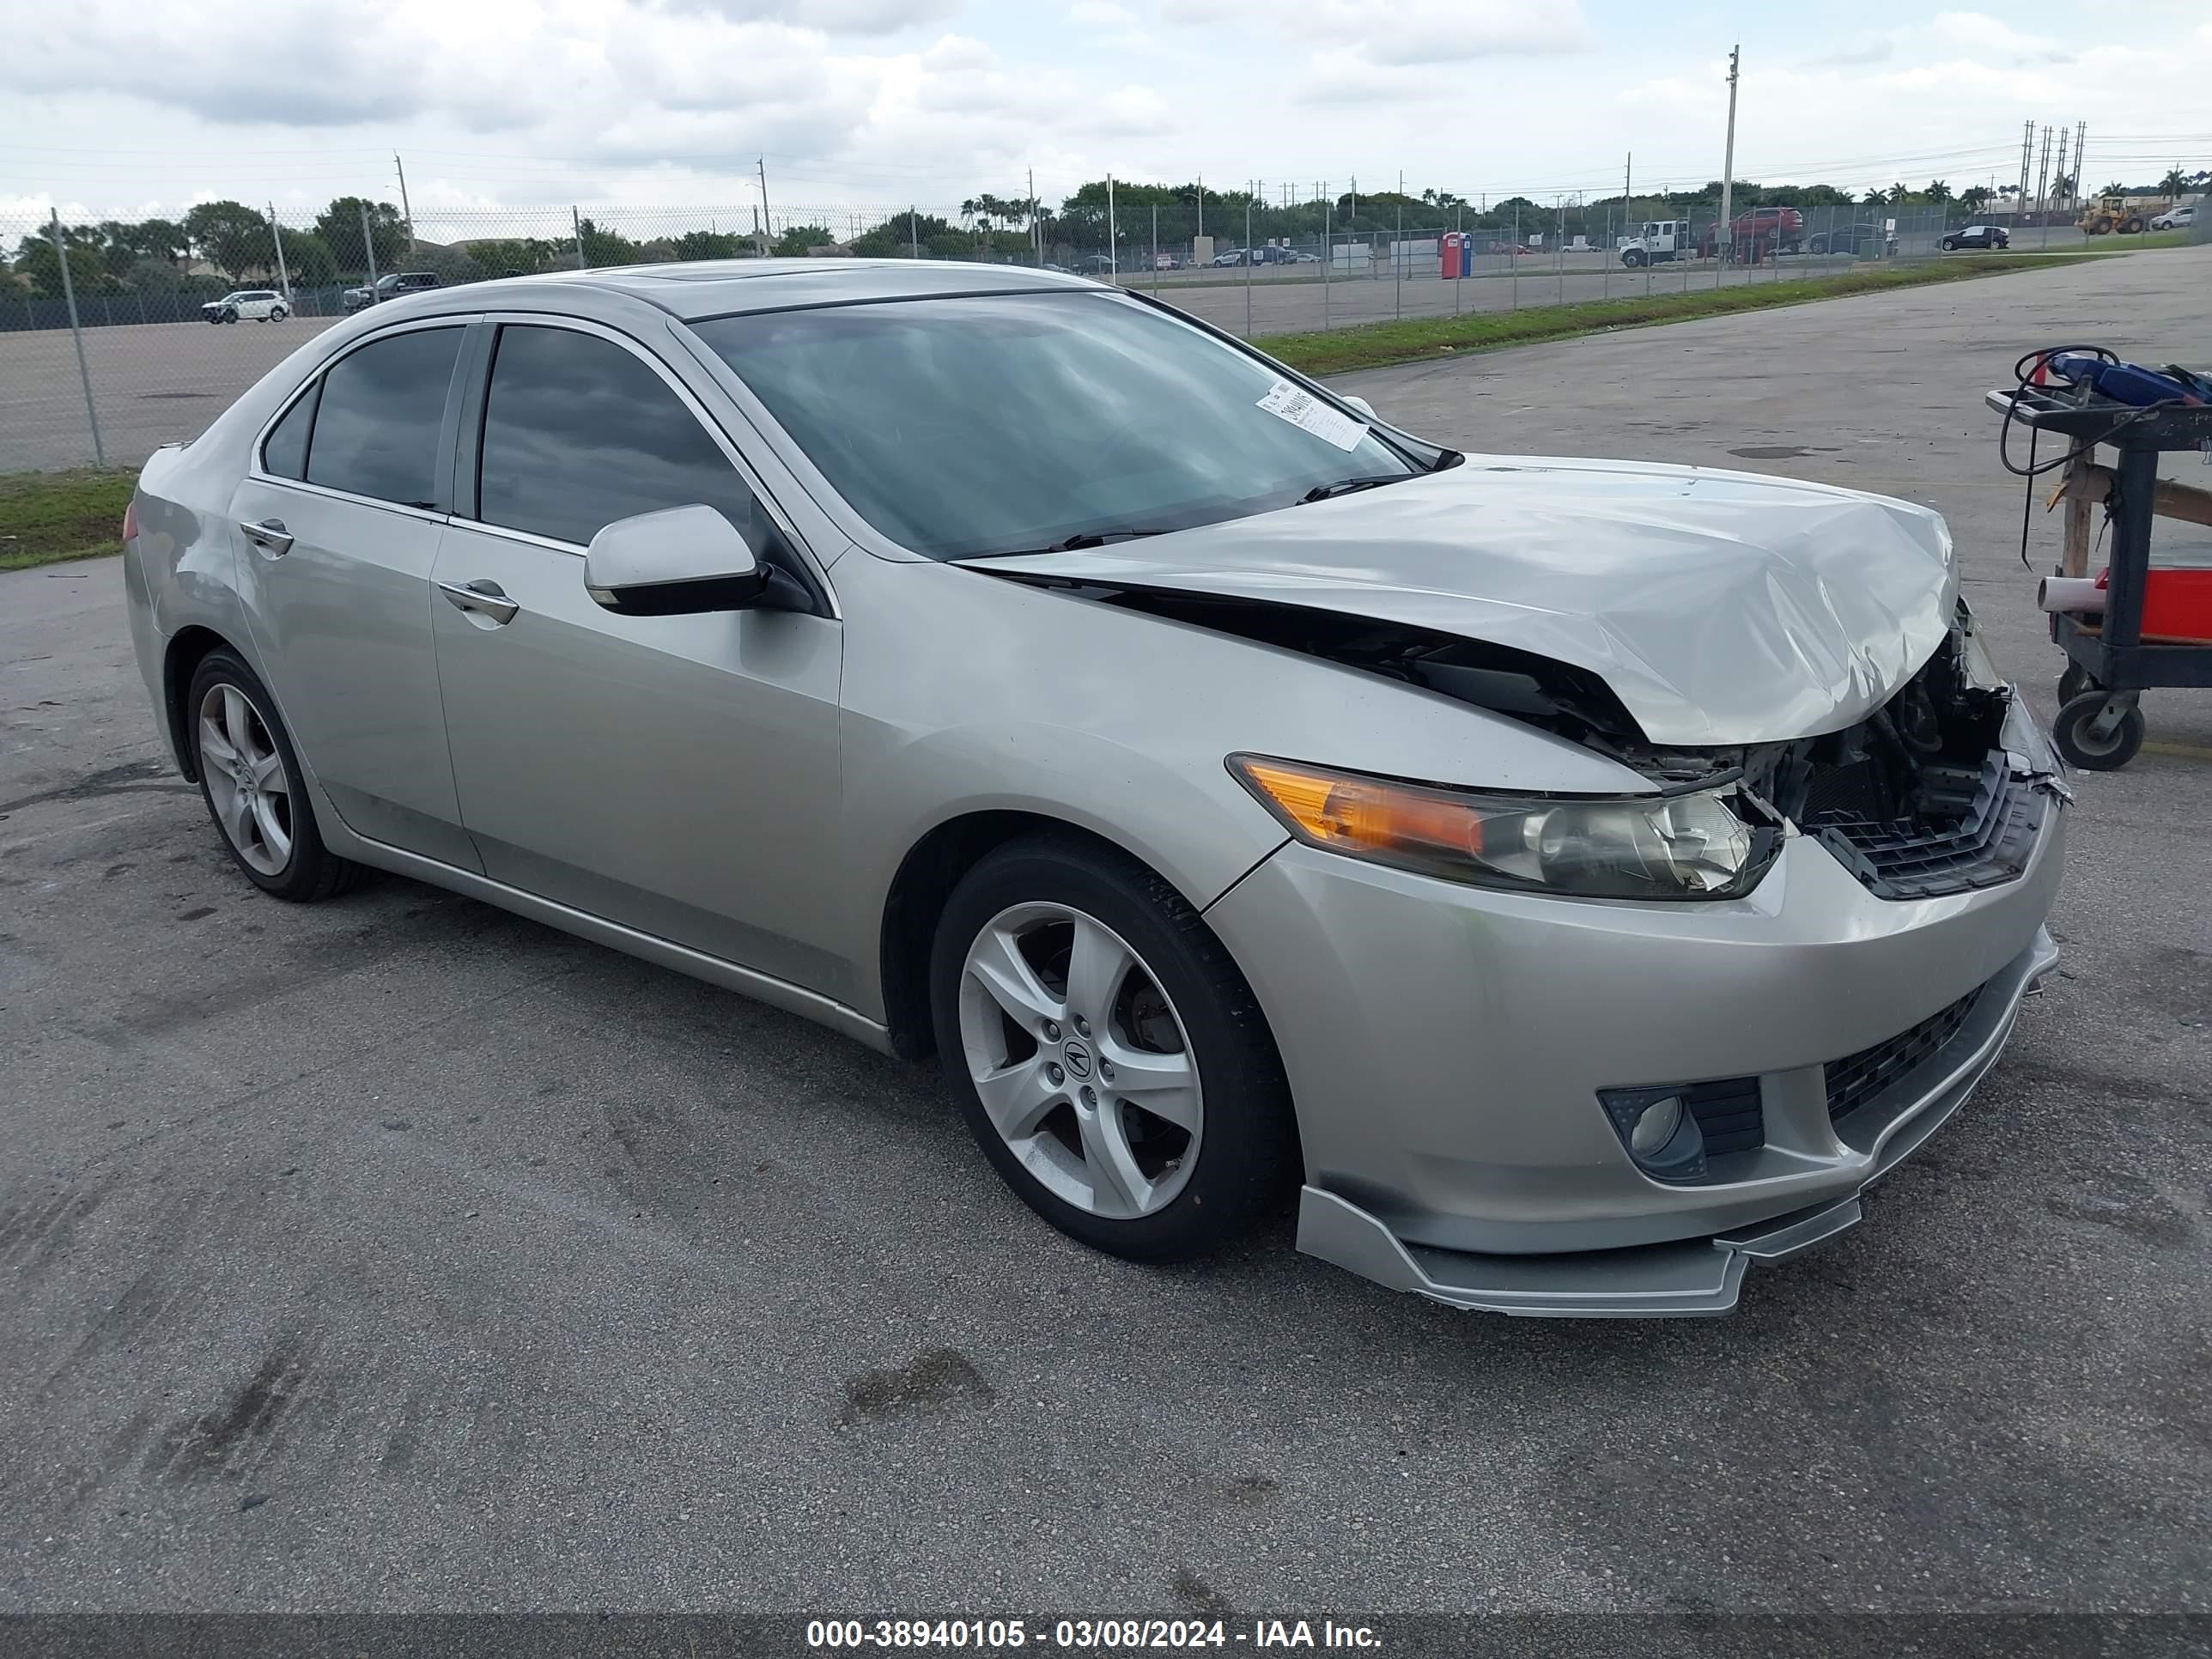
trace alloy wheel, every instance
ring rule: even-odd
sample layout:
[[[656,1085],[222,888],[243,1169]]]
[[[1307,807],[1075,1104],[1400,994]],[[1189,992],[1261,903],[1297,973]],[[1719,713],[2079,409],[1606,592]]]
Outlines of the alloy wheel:
[[[240,687],[221,682],[209,686],[199,704],[198,732],[200,768],[215,816],[239,856],[254,871],[269,877],[281,876],[292,859],[294,820],[290,781],[265,719]]]
[[[1051,1193],[1080,1210],[1107,1219],[1131,1219],[1159,1212],[1180,1194],[1197,1162],[1203,1127],[1203,1100],[1198,1069],[1182,1020],[1152,970],[1123,938],[1091,915],[1060,903],[1030,902],[1000,912],[972,940],[963,964],[957,1005],[963,1057],[986,1115],[1025,1168]]]

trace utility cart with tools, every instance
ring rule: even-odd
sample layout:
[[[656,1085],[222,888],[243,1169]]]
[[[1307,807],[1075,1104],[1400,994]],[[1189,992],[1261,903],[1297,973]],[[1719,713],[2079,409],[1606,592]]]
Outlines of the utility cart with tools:
[[[2204,378],[2186,370],[2148,371],[2094,348],[2064,348],[2024,357],[2016,388],[1990,391],[1984,401],[2007,421],[1999,447],[2008,469],[2028,478],[2063,469],[2063,478],[2049,505],[2066,504],[2063,550],[2057,576],[2044,583],[2039,599],[2051,615],[2051,634],[2069,659],[2057,686],[2062,705],[2051,732],[2063,756],[2075,767],[2105,771],[2126,765],[2143,742],[2140,693],[2151,688],[2212,687],[2212,569],[2153,568],[2149,558],[2155,516],[2212,527],[2212,491],[2159,478],[2162,454],[2199,451],[2212,461],[2212,404]],[[2098,577],[2089,568],[2100,505],[2111,525],[2107,570]],[[2025,466],[2013,458],[2004,441],[2014,422],[2031,428],[2030,456]],[[2036,458],[2048,434],[2064,446],[2058,455]],[[2097,463],[2099,447],[2113,451],[2114,466]]]

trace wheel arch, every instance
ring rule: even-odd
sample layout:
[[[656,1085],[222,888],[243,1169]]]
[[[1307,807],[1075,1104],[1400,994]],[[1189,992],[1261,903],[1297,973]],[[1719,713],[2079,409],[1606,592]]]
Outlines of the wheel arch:
[[[199,781],[191,744],[186,740],[187,714],[185,705],[193,678],[204,659],[217,648],[237,652],[237,646],[216,630],[199,624],[188,624],[169,638],[165,647],[162,681],[162,709],[165,728],[184,776],[191,782]]]
[[[966,812],[934,826],[909,848],[888,889],[880,923],[880,972],[884,1017],[894,1054],[905,1060],[927,1060],[936,1048],[930,1000],[929,962],[939,919],[952,892],[967,872],[996,848],[1027,836],[1047,836],[1090,845],[1138,864],[1164,881],[1169,879],[1131,849],[1082,824],[1048,814],[1018,809],[988,809]],[[1194,910],[1201,907],[1184,895]]]

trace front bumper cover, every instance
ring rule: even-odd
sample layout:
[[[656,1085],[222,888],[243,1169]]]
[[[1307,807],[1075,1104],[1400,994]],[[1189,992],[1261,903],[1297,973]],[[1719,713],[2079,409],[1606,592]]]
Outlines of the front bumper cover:
[[[1847,1141],[1863,1161],[1863,1178],[1850,1194],[1705,1238],[1613,1249],[1538,1255],[1486,1254],[1409,1244],[1375,1217],[1340,1195],[1309,1184],[1302,1191],[1297,1240],[1299,1249],[1387,1286],[1460,1308],[1532,1316],[1624,1317],[1712,1316],[1733,1311],[1749,1263],[1782,1261],[1850,1228],[1862,1218],[1861,1193],[1917,1148],[1960,1108],[1997,1058],[2016,1021],[2021,1005],[2057,958],[2047,930],[2039,929],[2032,944],[1986,984],[1970,1017],[1946,1045],[1851,1115]]]

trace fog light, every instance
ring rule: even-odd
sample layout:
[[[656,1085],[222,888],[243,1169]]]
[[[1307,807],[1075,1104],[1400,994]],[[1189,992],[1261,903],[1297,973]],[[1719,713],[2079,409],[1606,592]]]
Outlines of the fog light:
[[[1630,1131],[1629,1148],[1639,1159],[1649,1160],[1662,1151],[1680,1127],[1683,1109],[1679,1097],[1670,1095],[1644,1107]]]
[[[1675,1182],[1698,1181],[1705,1176],[1707,1166],[1704,1136],[1697,1117],[1685,1107],[1681,1085],[1600,1091],[1600,1099],[1613,1127],[1639,1170],[1656,1179]]]

